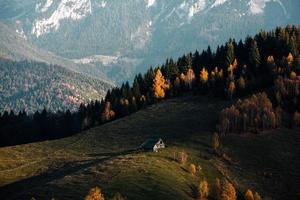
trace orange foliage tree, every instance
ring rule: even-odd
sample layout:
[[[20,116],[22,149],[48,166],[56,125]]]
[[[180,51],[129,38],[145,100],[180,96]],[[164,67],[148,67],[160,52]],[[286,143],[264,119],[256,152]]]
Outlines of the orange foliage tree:
[[[85,198],[85,200],[104,200],[104,196],[102,195],[101,190],[99,187],[95,187],[91,189],[88,194]]]
[[[169,90],[169,84],[165,79],[160,70],[161,69],[157,69],[156,72],[153,82],[153,87],[154,97],[158,99],[161,99],[165,97],[165,92],[168,88]]]
[[[209,192],[208,182],[204,180],[205,181],[201,181],[198,187],[198,199],[200,200],[204,200],[208,198]]]
[[[205,68],[206,67],[203,67],[200,73],[200,80],[202,84],[203,82],[203,84],[207,82],[209,77],[209,73],[208,72]]]

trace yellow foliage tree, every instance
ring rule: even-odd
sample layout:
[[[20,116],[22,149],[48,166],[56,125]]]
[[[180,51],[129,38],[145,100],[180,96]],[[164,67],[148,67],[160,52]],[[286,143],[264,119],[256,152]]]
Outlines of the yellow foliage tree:
[[[200,80],[202,83],[206,83],[208,81],[209,75],[208,71],[204,68],[206,67],[203,67],[200,73]]]
[[[245,196],[244,194],[246,200],[254,200],[254,196],[252,191],[249,189],[245,192]]]
[[[157,69],[154,79],[153,83],[153,87],[154,97],[158,99],[164,98],[165,96],[165,90],[169,89],[169,84],[165,79],[160,70],[161,69]]]
[[[190,169],[189,169],[191,174],[193,174],[193,176],[196,172],[196,168],[195,164],[190,164]]]
[[[293,64],[294,59],[292,54],[290,53],[289,53],[286,59],[287,59],[288,66],[291,66],[292,62]]]
[[[236,192],[236,191],[234,187],[228,180],[224,179],[222,182],[221,187],[221,196],[220,194],[221,199],[219,200],[235,200],[237,199]]]
[[[255,192],[254,196],[254,200],[262,200],[261,196],[256,192]]]
[[[199,200],[203,200],[207,199],[208,195],[209,195],[209,191],[208,182],[204,180],[205,181],[201,181],[198,187],[198,198]]]
[[[291,71],[290,75],[290,79],[296,79],[297,78],[297,74],[293,71]]]
[[[185,85],[190,89],[192,89],[193,83],[195,79],[195,75],[193,70],[191,68],[189,69],[188,70],[185,77]]]
[[[85,198],[85,200],[104,200],[104,196],[102,195],[101,190],[99,187],[95,187],[91,189],[88,194]]]

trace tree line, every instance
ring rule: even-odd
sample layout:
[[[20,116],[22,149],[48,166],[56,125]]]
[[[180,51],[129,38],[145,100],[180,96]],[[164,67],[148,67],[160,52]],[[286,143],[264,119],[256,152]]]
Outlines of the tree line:
[[[127,82],[108,91],[104,99],[92,102],[86,105],[81,104],[77,112],[70,113],[70,111],[53,113],[46,110],[29,115],[24,112],[17,114],[10,112],[6,112],[2,113],[0,118],[1,122],[0,129],[1,146],[18,144],[47,139],[58,138],[68,136],[98,125],[120,118],[135,112],[151,104],[159,102],[162,99],[173,97],[189,92],[195,94],[202,94],[211,93],[216,96],[230,99],[241,96],[273,86],[275,81],[279,80],[278,84],[281,83],[279,77],[283,77],[283,82],[288,78],[294,77],[295,80],[300,72],[300,59],[299,55],[300,47],[300,27],[293,26],[279,27],[274,30],[269,32],[261,31],[253,37],[248,36],[244,41],[241,40],[237,42],[233,39],[229,39],[225,45],[218,46],[214,53],[210,47],[200,53],[198,51],[184,55],[176,60],[171,59],[167,59],[165,63],[160,66],[152,67],[144,74],[140,74],[136,75],[132,85]],[[251,127],[255,120],[251,118],[249,123]],[[286,86],[290,91],[292,86],[285,83]],[[295,106],[299,113],[299,102]],[[280,93],[280,97],[285,94],[283,89]],[[266,125],[261,121],[259,123],[261,127]],[[264,95],[257,97],[264,99]],[[269,110],[272,116],[273,110]],[[242,130],[243,126],[237,129]]]

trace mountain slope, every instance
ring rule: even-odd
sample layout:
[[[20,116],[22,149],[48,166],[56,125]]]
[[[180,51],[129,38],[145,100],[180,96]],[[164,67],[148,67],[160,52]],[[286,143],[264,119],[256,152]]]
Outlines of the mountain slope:
[[[130,0],[126,1],[112,0],[108,1],[104,0],[62,0],[58,1],[46,0],[29,0],[25,2],[20,0],[5,0],[0,3],[0,18],[16,25],[16,30],[24,35],[36,45],[64,57],[75,59],[83,59],[89,57],[101,56],[118,57],[117,63],[105,65],[105,61],[101,60],[93,67],[102,69],[108,74],[114,72],[120,73],[113,80],[117,80],[124,75],[123,80],[129,80],[128,74],[135,74],[148,66],[160,63],[167,57],[176,57],[184,53],[197,49],[201,50],[209,45],[214,48],[230,37],[238,39],[255,33],[261,29],[268,30],[277,26],[291,23],[298,24],[300,19],[298,9],[300,5],[298,0],[188,0],[176,0],[172,1],[156,0]],[[135,62],[121,62],[123,57]],[[107,65],[115,69],[107,69]]]
[[[53,141],[48,141],[12,147],[0,148],[0,195],[6,199],[27,199],[33,196],[39,199],[51,198],[64,199],[83,199],[90,188],[98,185],[102,188],[106,198],[111,197],[114,193],[119,192],[130,200],[147,199],[193,199],[193,188],[197,186],[201,180],[206,179],[211,187],[215,177],[222,177],[220,170],[227,173],[230,179],[239,185],[238,190],[239,195],[249,188],[259,192],[263,196],[270,196],[276,199],[296,199],[299,189],[295,183],[299,183],[300,165],[299,160],[295,160],[299,151],[299,145],[289,145],[299,142],[299,134],[295,134],[297,130],[280,129],[260,135],[235,135],[221,140],[224,148],[234,160],[234,165],[230,165],[210,153],[210,137],[221,109],[228,106],[228,102],[208,96],[196,97],[189,96],[170,100],[154,105],[122,119],[95,128],[75,136]],[[161,137],[168,146],[165,150],[159,153],[131,153],[126,150],[137,147],[150,137]],[[188,165],[181,165],[174,161],[174,152],[179,152],[184,150],[189,154]],[[193,176],[187,171],[189,162],[202,166],[202,171]],[[262,178],[264,172],[273,173],[272,178]],[[288,194],[283,185],[291,186]],[[279,163],[283,159],[285,163]]]
[[[79,63],[75,63],[68,59],[60,57],[48,51],[38,48],[29,41],[24,34],[24,32],[19,32],[14,30],[13,27],[6,24],[0,21],[0,57],[18,61],[23,60],[31,60],[40,62],[44,62],[50,64],[60,65],[61,66],[74,71],[85,73],[108,82],[110,81],[103,73],[103,72],[97,69],[91,65],[87,64],[84,65]]]
[[[74,110],[78,109],[79,103],[86,103],[92,100],[104,98],[107,90],[113,86],[108,82],[102,81],[80,73],[78,73],[56,65],[48,65],[44,63],[21,61],[18,62],[14,61],[0,59],[0,112],[12,110],[16,112],[25,109],[26,111],[31,113],[44,108],[50,109],[52,111],[63,111],[67,109]]]

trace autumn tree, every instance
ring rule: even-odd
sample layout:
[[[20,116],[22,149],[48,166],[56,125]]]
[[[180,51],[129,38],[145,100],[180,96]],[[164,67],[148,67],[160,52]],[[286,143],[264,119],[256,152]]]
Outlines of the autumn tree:
[[[208,198],[209,192],[208,182],[206,180],[202,180],[204,181],[201,181],[198,187],[198,198],[196,199],[202,200],[206,200]]]
[[[85,200],[104,200],[104,196],[102,195],[101,190],[99,187],[95,187],[91,189],[88,194],[85,198]]]
[[[245,200],[254,200],[254,196],[252,191],[249,189],[245,192],[245,196],[244,194],[245,198]]]
[[[209,77],[209,73],[208,72],[205,68],[206,67],[203,67],[200,73],[200,80],[202,84],[208,83],[207,82]]]
[[[196,172],[196,168],[195,164],[190,164],[190,165],[189,169],[190,173],[194,175]]]
[[[211,138],[211,144],[212,148],[216,153],[220,145],[219,135],[215,132],[214,132]]]
[[[169,88],[169,84],[168,83],[165,79],[160,70],[161,69],[157,69],[156,72],[153,82],[153,87],[154,97],[158,99],[161,99],[165,97],[165,91]]]
[[[262,200],[261,195],[260,197],[259,193],[255,192],[254,196],[254,200]]]
[[[230,81],[228,87],[228,95],[231,100],[236,89],[236,87],[234,81]]]
[[[195,75],[193,70],[191,68],[187,70],[184,81],[187,88],[190,90],[192,89],[195,79]]]
[[[235,200],[237,199],[236,192],[235,188],[234,187],[227,179],[223,179],[221,185],[221,196],[220,194],[221,199],[219,200]]]
[[[101,115],[101,121],[104,122],[112,120],[115,116],[115,112],[112,110],[112,106],[110,102],[106,101],[108,102],[105,102],[105,105],[104,110]]]

